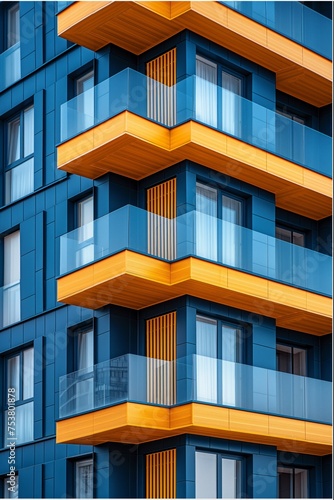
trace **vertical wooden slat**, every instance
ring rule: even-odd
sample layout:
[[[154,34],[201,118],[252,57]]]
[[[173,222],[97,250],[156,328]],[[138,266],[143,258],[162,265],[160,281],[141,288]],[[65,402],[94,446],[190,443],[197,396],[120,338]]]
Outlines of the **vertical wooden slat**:
[[[146,498],[176,498],[176,449],[172,449],[147,455],[146,456]]]
[[[156,256],[172,260],[176,257],[176,246],[175,223],[174,219],[176,215],[176,177],[151,188],[147,189],[147,209],[152,215],[148,215],[148,252]]]
[[[176,78],[176,47],[170,51],[160,56],[153,60],[146,63],[146,74],[149,78],[148,83],[148,91],[147,108],[148,118],[158,121],[166,125],[171,126],[175,125],[176,109],[176,94],[175,90]]]
[[[175,362],[176,356],[176,311],[150,319],[146,321],[146,343],[147,369],[147,397],[149,402],[166,405],[170,405],[175,404],[176,398],[176,366]]]

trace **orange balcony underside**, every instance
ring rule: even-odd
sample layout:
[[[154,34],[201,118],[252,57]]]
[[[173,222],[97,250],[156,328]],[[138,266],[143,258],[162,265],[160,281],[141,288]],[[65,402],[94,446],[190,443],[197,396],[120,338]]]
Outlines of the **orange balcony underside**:
[[[173,408],[165,408],[134,403],[124,403],[119,405],[96,411],[57,422],[56,435],[57,443],[64,443],[97,445],[108,442],[119,442],[133,444],[137,444],[188,433],[211,437],[221,438],[277,446],[278,450],[317,455],[331,454],[332,427],[328,425],[238,410],[227,408],[195,403],[191,403]]]
[[[180,1],[176,2],[113,1],[111,2],[76,2],[58,15],[58,35],[95,51],[110,43],[117,45],[136,54],[140,54],[184,29],[189,29],[276,73],[276,87],[280,90],[319,107],[330,103],[332,99],[332,67],[331,62],[308,49],[217,2]]]
[[[58,301],[92,309],[96,309],[109,304],[113,304],[138,310],[186,294],[245,310],[257,314],[275,318],[277,326],[317,335],[329,334],[331,330],[331,299],[320,295],[296,288],[192,257],[189,257],[177,262],[170,263],[126,250],[114,255],[103,259],[58,279]]]
[[[208,167],[229,177],[236,178],[275,193],[277,206],[317,220],[331,215],[332,207],[332,184],[331,179],[279,157],[198,123],[191,121],[170,130],[146,119],[126,111],[59,145],[57,149],[57,164],[60,169],[94,179],[110,171],[125,176],[138,180],[183,160],[188,159]]]

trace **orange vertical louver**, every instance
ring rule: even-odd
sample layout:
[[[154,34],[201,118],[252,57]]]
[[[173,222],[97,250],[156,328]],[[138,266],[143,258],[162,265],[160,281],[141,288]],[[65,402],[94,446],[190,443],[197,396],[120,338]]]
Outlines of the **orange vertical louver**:
[[[147,189],[147,209],[149,213],[148,222],[148,253],[163,258],[170,260],[174,259],[176,255],[176,228],[175,224],[176,210],[176,177],[151,188]]]
[[[176,498],[176,449],[172,449],[147,455],[146,456],[146,498]]]
[[[150,319],[146,321],[146,345],[147,367],[147,394],[148,402],[159,404],[168,405],[175,404],[176,394],[176,368],[175,364],[176,354],[176,311]]]
[[[175,125],[176,109],[176,95],[175,91],[176,77],[176,48],[175,48],[151,61],[146,64],[146,73],[149,78],[148,83],[147,109],[148,117],[165,125],[171,126]]]

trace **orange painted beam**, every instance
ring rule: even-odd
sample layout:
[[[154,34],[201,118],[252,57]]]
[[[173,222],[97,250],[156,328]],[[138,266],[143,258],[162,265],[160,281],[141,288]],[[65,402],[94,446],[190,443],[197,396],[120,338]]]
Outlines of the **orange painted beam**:
[[[112,172],[138,180],[186,159],[191,160],[223,174],[252,184],[275,194],[277,206],[317,220],[332,215],[332,182],[329,178],[275,155],[260,149],[201,124],[191,121],[170,130],[146,119],[126,111],[57,146],[57,165],[59,169],[94,179],[108,172]]]
[[[57,280],[58,293],[57,301],[92,309],[96,309],[109,304],[113,304],[138,310],[186,294],[245,310],[257,314],[274,318],[278,326],[316,335],[323,335],[331,332],[332,302],[330,298],[223,266],[192,257],[170,263],[126,250],[115,255],[108,257],[62,277]]]
[[[135,403],[125,403],[59,421],[56,425],[56,442],[60,443],[97,445],[108,442],[119,442],[133,444],[143,443],[188,433],[211,437],[271,445],[276,446],[279,450],[316,455],[325,455],[331,453],[332,439],[332,426],[300,420],[196,403],[190,403],[176,407],[167,408]]]
[[[330,103],[332,98],[332,66],[330,61],[276,32],[217,2],[199,1],[162,2],[132,1],[113,1],[109,2],[76,2],[58,14],[58,35],[96,51],[109,43],[113,43],[136,54],[140,54],[185,29],[189,29],[276,73],[278,89],[314,105],[320,107]]]

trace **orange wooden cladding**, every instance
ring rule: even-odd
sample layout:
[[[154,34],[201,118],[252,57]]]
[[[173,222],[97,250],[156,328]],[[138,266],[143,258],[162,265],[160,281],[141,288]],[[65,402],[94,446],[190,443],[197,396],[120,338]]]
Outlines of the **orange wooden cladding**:
[[[63,11],[58,16],[58,35],[96,51],[110,42],[136,54],[140,54],[155,46],[179,32],[189,29],[234,52],[276,73],[276,87],[280,90],[318,107],[324,106],[332,101],[332,62],[270,29],[217,2],[210,1],[148,2],[134,1],[130,2],[116,1],[112,2],[76,2]]]
[[[139,180],[186,159],[193,161],[216,171],[252,184],[275,194],[277,206],[317,220],[330,216],[332,212],[332,186],[331,179],[294,163],[245,143],[202,124],[191,121],[168,130],[169,129],[126,111],[58,146],[57,151],[57,164],[60,169],[94,179],[108,172],[112,172]]]
[[[140,309],[184,295],[190,295],[246,310],[250,312],[275,318],[277,326],[296,330],[314,335],[323,335],[331,332],[332,305],[331,299],[306,290],[296,288],[214,263],[191,257],[170,263],[126,250],[101,260],[58,279],[58,301],[87,308],[96,309],[110,303],[135,309]]]
[[[176,311],[150,319],[146,321],[146,356],[167,361],[171,361],[176,359]]]
[[[98,445],[109,442],[120,442],[130,444],[138,444],[185,434],[191,434],[275,446],[282,451],[323,456],[331,453],[332,443],[332,426],[325,424],[235,409],[208,404],[190,403],[169,408],[155,405],[135,403],[123,403],[117,405],[59,421],[56,424],[56,438],[58,443]]]
[[[146,456],[146,498],[176,498],[176,449],[172,449],[147,455]]]
[[[176,47],[146,64],[146,72],[147,76],[163,84],[168,86],[172,86],[176,84]]]

